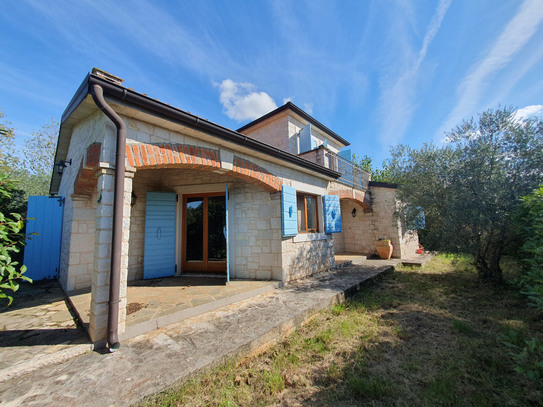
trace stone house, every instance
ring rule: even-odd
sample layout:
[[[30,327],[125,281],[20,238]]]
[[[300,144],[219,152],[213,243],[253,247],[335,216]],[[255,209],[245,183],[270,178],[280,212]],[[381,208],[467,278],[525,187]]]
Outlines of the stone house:
[[[89,333],[93,342],[108,341],[110,348],[118,345],[118,333],[123,331],[126,314],[126,289],[128,281],[152,278],[196,274],[229,278],[289,281],[327,270],[334,266],[334,254],[340,252],[373,254],[377,238],[389,237],[394,245],[393,257],[407,257],[415,253],[418,243],[416,233],[404,231],[394,217],[396,202],[394,185],[371,183],[369,174],[356,170],[344,152],[348,142],[290,102],[235,131],[226,128],[122,86],[123,80],[95,68],[84,80],[62,116],[55,162],[58,170],[53,173],[50,192],[65,198],[59,281],[67,292],[91,288],[91,300]]]

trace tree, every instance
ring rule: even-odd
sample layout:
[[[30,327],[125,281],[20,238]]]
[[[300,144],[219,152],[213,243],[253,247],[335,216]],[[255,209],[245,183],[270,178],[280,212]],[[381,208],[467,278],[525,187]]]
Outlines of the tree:
[[[529,195],[522,197],[522,201],[516,219],[522,235],[525,238],[521,248],[524,270],[524,274],[521,280],[522,292],[528,296],[531,304],[535,306],[541,311],[543,311],[543,185],[541,185]]]
[[[10,179],[17,181],[19,185],[19,189],[25,191],[25,199],[30,195],[46,195],[48,194],[56,146],[56,140],[58,133],[58,123],[53,119],[38,131],[34,131],[29,139],[25,140],[24,145],[19,154],[15,146],[15,132],[8,122],[0,123],[0,170],[9,175]],[[0,110],[0,119],[5,116]]]
[[[14,150],[14,129],[10,127],[10,122],[5,122],[0,124],[0,171],[7,172],[13,167],[15,163],[14,158],[15,157]],[[6,116],[0,108],[0,120]]]
[[[543,182],[543,121],[539,119],[516,119],[512,108],[500,108],[484,112],[476,118],[465,121],[447,134],[447,144],[442,148],[429,143],[418,149],[400,145],[392,149],[389,167],[399,183],[399,197],[409,210],[402,210],[401,216],[411,223],[418,214],[414,208],[421,208],[424,212],[426,227],[422,237],[424,246],[430,249],[472,253],[476,268],[483,279],[497,281],[503,280],[500,265],[501,257],[516,239],[513,216],[522,196],[526,195]]]
[[[57,137],[59,129],[59,124],[53,118],[51,121],[43,126],[39,131],[34,131],[29,139],[25,140],[24,146],[22,150],[23,154],[22,163],[22,171],[20,176],[21,188],[29,195],[48,195],[52,171],[53,171]]]
[[[367,155],[360,157],[360,158],[353,153],[353,162],[354,166],[364,171],[371,173],[371,180],[376,182],[395,183],[396,181],[394,175],[386,162],[383,162],[381,169],[377,168],[373,166],[373,159]]]
[[[5,293],[6,290],[17,291],[19,287],[18,280],[24,280],[32,282],[32,280],[23,275],[26,269],[24,265],[20,266],[18,261],[16,261],[12,258],[12,254],[16,254],[20,252],[21,247],[24,245],[25,235],[21,232],[24,226],[24,221],[21,215],[17,213],[12,213],[8,215],[0,211],[0,299],[7,298],[10,305],[14,299],[9,295]],[[0,201],[2,202],[11,199],[11,190],[15,189],[13,182],[9,180],[5,174],[0,173]]]

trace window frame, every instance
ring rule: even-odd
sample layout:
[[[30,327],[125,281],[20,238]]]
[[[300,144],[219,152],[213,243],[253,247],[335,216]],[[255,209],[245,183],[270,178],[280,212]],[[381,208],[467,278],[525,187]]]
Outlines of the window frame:
[[[297,203],[298,208],[298,199],[301,198],[303,199],[303,213],[302,211],[298,229],[298,233],[302,233],[306,234],[311,233],[319,233],[319,213],[318,196],[313,194],[306,193],[297,191],[296,193]],[[315,203],[315,228],[309,229],[307,227],[308,224],[307,197],[313,198]],[[305,227],[302,230],[302,224]]]

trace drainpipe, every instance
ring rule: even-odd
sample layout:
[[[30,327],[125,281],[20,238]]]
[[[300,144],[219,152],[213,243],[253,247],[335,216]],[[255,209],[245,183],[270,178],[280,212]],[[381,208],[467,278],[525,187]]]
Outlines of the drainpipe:
[[[120,292],[121,261],[122,241],[122,228],[124,196],[125,160],[126,138],[126,127],[124,122],[111,107],[106,102],[103,95],[103,89],[101,86],[94,84],[91,89],[92,98],[96,104],[109,119],[113,121],[117,129],[114,193],[113,222],[110,276],[109,303],[108,310],[108,335],[107,339],[110,352],[116,351],[120,346],[118,335]]]

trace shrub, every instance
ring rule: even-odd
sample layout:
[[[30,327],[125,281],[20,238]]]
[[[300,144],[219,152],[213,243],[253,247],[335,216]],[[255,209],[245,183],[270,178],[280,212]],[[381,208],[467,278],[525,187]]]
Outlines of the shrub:
[[[17,291],[19,287],[18,280],[25,280],[31,282],[31,279],[23,275],[27,268],[12,258],[13,254],[17,255],[24,244],[25,237],[22,231],[24,226],[24,220],[22,215],[18,213],[10,213],[9,216],[0,211],[0,299],[7,298],[10,305],[14,299],[10,295],[6,294],[3,290],[10,290],[13,292]],[[0,174],[0,199],[5,202],[11,198],[11,192],[14,188],[13,183],[4,174]]]
[[[521,279],[521,292],[529,296],[530,304],[543,311],[543,184],[529,195],[522,198],[522,202],[517,219],[524,242],[521,248],[521,253],[524,273]]]

